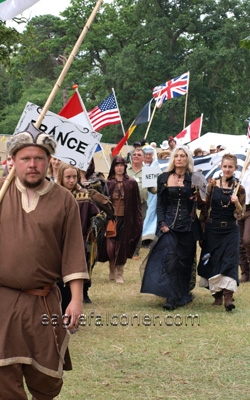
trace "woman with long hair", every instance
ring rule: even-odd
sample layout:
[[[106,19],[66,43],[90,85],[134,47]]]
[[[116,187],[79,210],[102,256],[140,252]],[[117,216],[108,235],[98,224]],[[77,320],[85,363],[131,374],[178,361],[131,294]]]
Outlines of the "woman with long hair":
[[[58,171],[60,166],[62,162],[61,160],[56,158],[52,156],[49,164],[48,173],[48,177],[55,182],[57,182],[58,175]]]
[[[192,184],[193,166],[193,158],[187,146],[177,145],[172,151],[167,171],[159,175],[157,183],[157,233],[158,241],[152,247],[147,259],[144,261],[145,269],[141,289],[141,293],[149,293],[168,298],[162,308],[169,310],[174,310],[177,306],[182,306],[192,301],[192,295],[190,292],[190,283],[192,270],[196,252],[196,242],[200,237],[199,221],[196,215],[196,192],[197,188]]]
[[[80,212],[82,231],[85,247],[86,259],[90,276],[93,265],[93,261],[90,262],[90,254],[91,244],[89,241],[89,235],[93,217],[100,213],[100,210],[104,210],[110,217],[113,217],[113,208],[111,203],[107,197],[98,192],[94,189],[84,189],[78,184],[80,177],[80,171],[75,167],[65,163],[61,163],[58,170],[57,183],[69,190],[76,199],[78,203]],[[91,303],[91,301],[88,295],[88,291],[91,285],[91,280],[84,283],[84,290],[83,292],[84,302]],[[67,302],[67,293],[64,297]]]
[[[117,233],[116,237],[105,239],[105,244],[102,249],[99,259],[99,261],[104,262],[109,261],[110,274],[109,276],[110,280],[114,280],[118,283],[124,283],[123,277],[124,267],[128,258],[132,258],[134,252],[142,231],[142,224],[141,203],[138,185],[136,181],[128,176],[126,172],[127,166],[125,159],[119,156],[115,156],[112,162],[107,180],[107,184],[111,201],[115,210],[115,213],[117,221]]]
[[[243,217],[245,210],[245,189],[240,184],[237,194],[234,192],[237,184],[234,174],[237,168],[237,159],[235,155],[227,153],[223,155],[221,163],[222,174],[216,179],[211,181],[207,188],[207,193],[206,202],[201,209],[200,219],[204,230],[204,239],[201,244],[202,250],[198,267],[198,274],[201,276],[200,285],[209,289],[214,298],[213,305],[218,306],[223,305],[223,297],[226,311],[230,311],[235,308],[233,298],[233,294],[237,289],[238,281],[239,247],[240,235],[237,220]]]

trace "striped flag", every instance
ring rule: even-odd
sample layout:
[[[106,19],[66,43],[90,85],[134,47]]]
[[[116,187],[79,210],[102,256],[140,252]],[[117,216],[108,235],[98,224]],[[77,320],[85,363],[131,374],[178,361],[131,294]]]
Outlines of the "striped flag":
[[[40,0],[0,0],[0,19],[4,21],[9,20],[15,17],[39,1]]]
[[[248,146],[242,146],[234,151],[225,150],[218,153],[208,154],[210,155],[199,157],[194,157],[194,172],[201,171],[208,182],[208,178],[213,178],[218,177],[221,171],[220,164],[221,164],[222,156],[227,153],[231,153],[236,155],[237,159],[238,168],[235,172],[235,178],[239,178],[246,158],[248,150]],[[166,170],[169,162],[169,160],[158,160],[158,161],[163,172]]]
[[[119,111],[115,98],[114,94],[112,93],[93,109],[88,112],[88,115],[91,122],[95,131],[99,131],[101,129],[105,127],[114,124],[122,123]]]
[[[124,136],[121,140],[112,151],[112,156],[116,156],[120,151],[134,131],[137,126],[137,125],[149,122],[151,114],[151,103],[153,99],[151,99],[143,108],[130,126]]]
[[[239,178],[241,172],[245,161],[248,150],[247,146],[240,146],[242,147],[229,152],[227,149],[218,153],[210,154],[206,156],[200,157],[195,157],[194,162],[194,171],[201,170],[207,181],[210,178],[218,177],[221,171],[220,167],[222,156],[227,153],[233,153],[237,158],[238,169],[235,173],[236,178]]]

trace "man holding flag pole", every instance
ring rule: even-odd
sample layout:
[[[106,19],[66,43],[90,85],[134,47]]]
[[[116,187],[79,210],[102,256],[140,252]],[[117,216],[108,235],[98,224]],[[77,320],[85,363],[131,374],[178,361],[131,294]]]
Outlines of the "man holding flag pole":
[[[0,334],[0,399],[9,399],[28,400],[27,394],[24,388],[24,378],[33,400],[52,400],[60,393],[63,382],[62,378],[63,368],[67,367],[71,369],[69,354],[67,349],[70,333],[76,333],[82,309],[83,280],[88,278],[78,205],[71,194],[46,179],[48,165],[51,155],[55,153],[56,142],[39,128],[95,16],[103,1],[98,0],[75,45],[35,124],[30,124],[24,132],[19,132],[11,137],[8,142],[8,151],[13,157],[14,165],[7,179],[1,178],[0,204],[1,224],[0,245],[3,250],[0,255],[2,268],[0,281],[1,301],[0,313],[3,318]],[[55,284],[61,278],[70,286],[72,298],[64,316],[61,315],[61,300]],[[20,236],[24,240],[20,247]]]

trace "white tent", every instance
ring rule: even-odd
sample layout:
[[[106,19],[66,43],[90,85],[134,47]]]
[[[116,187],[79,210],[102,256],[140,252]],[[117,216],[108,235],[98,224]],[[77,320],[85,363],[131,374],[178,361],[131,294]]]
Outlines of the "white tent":
[[[247,135],[233,135],[217,133],[209,132],[195,140],[189,143],[188,146],[192,151],[197,148],[203,148],[201,149],[209,152],[210,145],[214,145],[216,148],[219,144],[225,146],[228,151],[233,151],[237,146],[237,148],[243,145],[247,145]]]

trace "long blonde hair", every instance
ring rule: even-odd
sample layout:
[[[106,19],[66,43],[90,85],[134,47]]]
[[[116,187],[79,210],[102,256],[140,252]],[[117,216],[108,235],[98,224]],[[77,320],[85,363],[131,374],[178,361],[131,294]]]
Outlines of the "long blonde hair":
[[[188,172],[191,173],[193,172],[194,168],[194,163],[192,155],[190,151],[187,146],[181,145],[176,145],[174,149],[172,150],[169,163],[167,168],[167,172],[172,171],[175,169],[174,162],[175,155],[179,150],[183,150],[187,156],[187,163],[186,167]]]
[[[67,169],[72,168],[76,170],[77,174],[77,182],[79,182],[80,177],[80,173],[78,168],[69,164],[62,162],[59,167],[58,171],[57,184],[64,186],[63,183],[64,171]],[[76,183],[76,187],[74,189],[78,187],[78,183]]]

